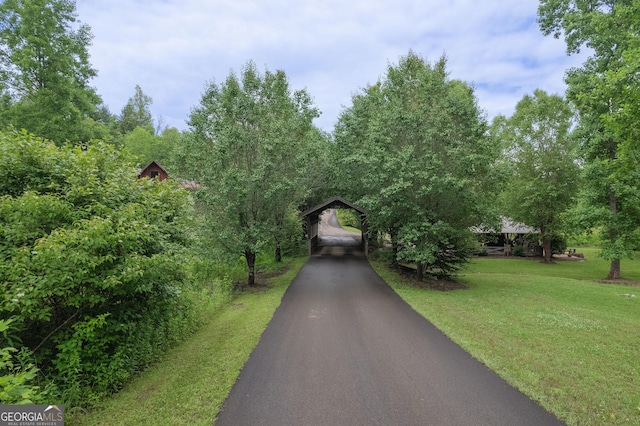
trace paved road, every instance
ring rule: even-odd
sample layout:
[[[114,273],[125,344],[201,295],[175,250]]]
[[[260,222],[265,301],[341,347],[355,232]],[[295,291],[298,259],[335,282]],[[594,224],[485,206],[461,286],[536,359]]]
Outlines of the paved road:
[[[402,301],[356,252],[337,250],[332,256],[329,252],[312,257],[290,286],[273,318],[240,375],[216,421],[216,426],[237,425],[333,425],[492,425],[559,425],[563,424],[476,361]]]

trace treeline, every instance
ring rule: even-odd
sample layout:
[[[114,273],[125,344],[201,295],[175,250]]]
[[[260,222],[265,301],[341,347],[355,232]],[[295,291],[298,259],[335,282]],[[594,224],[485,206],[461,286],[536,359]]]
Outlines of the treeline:
[[[389,66],[379,81],[360,90],[341,114],[333,134],[326,134],[312,124],[319,113],[308,91],[291,89],[285,71],[261,71],[250,61],[219,84],[210,83],[188,118],[186,132],[165,127],[149,113],[152,100],[138,85],[119,115],[111,114],[88,83],[97,72],[90,66],[86,49],[91,40],[90,28],[78,23],[72,0],[7,0],[0,4],[0,191],[0,282],[5,290],[0,322],[0,403],[61,402],[74,407],[89,404],[114,391],[194,328],[237,288],[255,284],[260,263],[278,263],[283,257],[300,255],[304,237],[297,213],[333,195],[341,195],[368,210],[367,224],[374,241],[391,239],[390,261],[416,265],[419,276],[449,277],[462,268],[478,246],[470,227],[497,228],[501,214],[539,229],[547,260],[551,257],[551,240],[600,228],[604,256],[611,260],[610,278],[620,278],[620,260],[637,248],[640,213],[638,125],[638,35],[632,31],[640,16],[638,1],[608,2],[541,1],[539,20],[544,32],[565,34],[571,51],[587,43],[595,52],[582,68],[569,71],[567,98],[538,90],[520,100],[512,117],[497,117],[489,124],[470,84],[450,78],[445,57],[432,64],[413,51]],[[141,165],[157,159],[170,171],[171,180],[162,182],[136,178]],[[189,181],[190,191],[179,188]]]
[[[240,288],[255,284],[259,265],[279,264],[284,258],[303,254],[304,237],[297,214],[301,207],[324,196],[329,137],[311,123],[319,113],[306,90],[292,91],[284,71],[262,73],[250,62],[237,75],[231,74],[221,87],[211,83],[189,119],[188,132],[166,127],[149,112],[153,101],[138,85],[119,115],[111,114],[88,83],[96,73],[90,66],[86,49],[91,38],[90,29],[76,21],[74,2],[63,0],[4,1],[0,6],[0,88],[2,95],[0,148],[0,281],[4,290],[0,318],[0,403],[64,403],[68,409],[90,405],[117,389],[191,332]],[[166,182],[137,178],[140,167],[151,160],[159,161],[171,174]]]

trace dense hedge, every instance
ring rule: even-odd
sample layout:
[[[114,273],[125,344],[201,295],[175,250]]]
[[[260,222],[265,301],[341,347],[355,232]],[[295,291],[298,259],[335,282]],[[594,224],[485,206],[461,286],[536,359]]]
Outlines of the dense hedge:
[[[0,282],[4,290],[0,320],[11,325],[13,339],[5,341],[0,347],[21,346],[38,368],[40,380],[53,385],[50,390],[57,399],[69,404],[85,403],[117,388],[131,375],[155,359],[168,345],[191,327],[190,309],[181,293],[185,277],[181,251],[185,244],[191,207],[189,194],[170,183],[138,179],[131,159],[108,144],[97,143],[84,147],[61,147],[24,133],[16,134],[0,133]],[[18,373],[9,353],[9,363],[0,364],[0,377]]]

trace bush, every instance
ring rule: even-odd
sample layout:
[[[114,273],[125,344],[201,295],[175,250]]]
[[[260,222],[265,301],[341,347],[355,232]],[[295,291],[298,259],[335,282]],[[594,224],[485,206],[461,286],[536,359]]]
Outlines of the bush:
[[[567,240],[564,236],[556,235],[552,237],[551,244],[551,253],[554,254],[560,254],[564,253],[567,249]]]
[[[513,247],[512,254],[513,256],[522,257],[526,256],[525,255],[524,249],[522,245],[516,245]]]
[[[132,159],[107,144],[96,143],[82,149],[70,146],[59,147],[24,133],[14,135],[0,134],[0,280],[5,286],[3,309],[0,320],[13,318],[24,346],[30,349],[44,376],[55,383],[65,404],[75,405],[90,402],[120,387],[125,380],[157,358],[167,347],[193,328],[192,310],[183,292],[186,275],[183,252],[188,240],[190,196],[171,183],[137,179]]]
[[[0,404],[33,404],[42,402],[41,393],[38,386],[34,384],[38,370],[32,363],[28,362],[29,355],[26,350],[18,351],[13,345],[19,342],[19,338],[14,334],[10,336],[10,328],[14,318],[5,320],[0,320],[0,335],[2,336],[0,346]]]
[[[601,242],[600,237],[600,229],[593,229],[586,232],[579,234],[574,234],[567,238],[567,245],[573,247],[599,247]]]
[[[346,227],[350,227],[354,228],[361,229],[361,219],[359,215],[353,210],[349,209],[337,209],[336,214],[339,222],[341,226]]]

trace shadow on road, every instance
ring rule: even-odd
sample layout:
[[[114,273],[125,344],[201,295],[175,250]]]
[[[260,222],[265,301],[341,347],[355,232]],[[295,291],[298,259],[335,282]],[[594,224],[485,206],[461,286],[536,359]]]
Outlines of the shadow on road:
[[[329,209],[321,215],[320,231],[318,245],[313,251],[312,256],[332,256],[336,257],[343,256],[357,256],[364,257],[361,241],[361,235],[357,233],[344,230],[339,223],[334,209]]]
[[[319,241],[318,248],[317,246],[312,255],[315,256],[356,256],[363,257],[364,255],[362,248],[359,241],[356,238],[348,236],[322,236]]]

